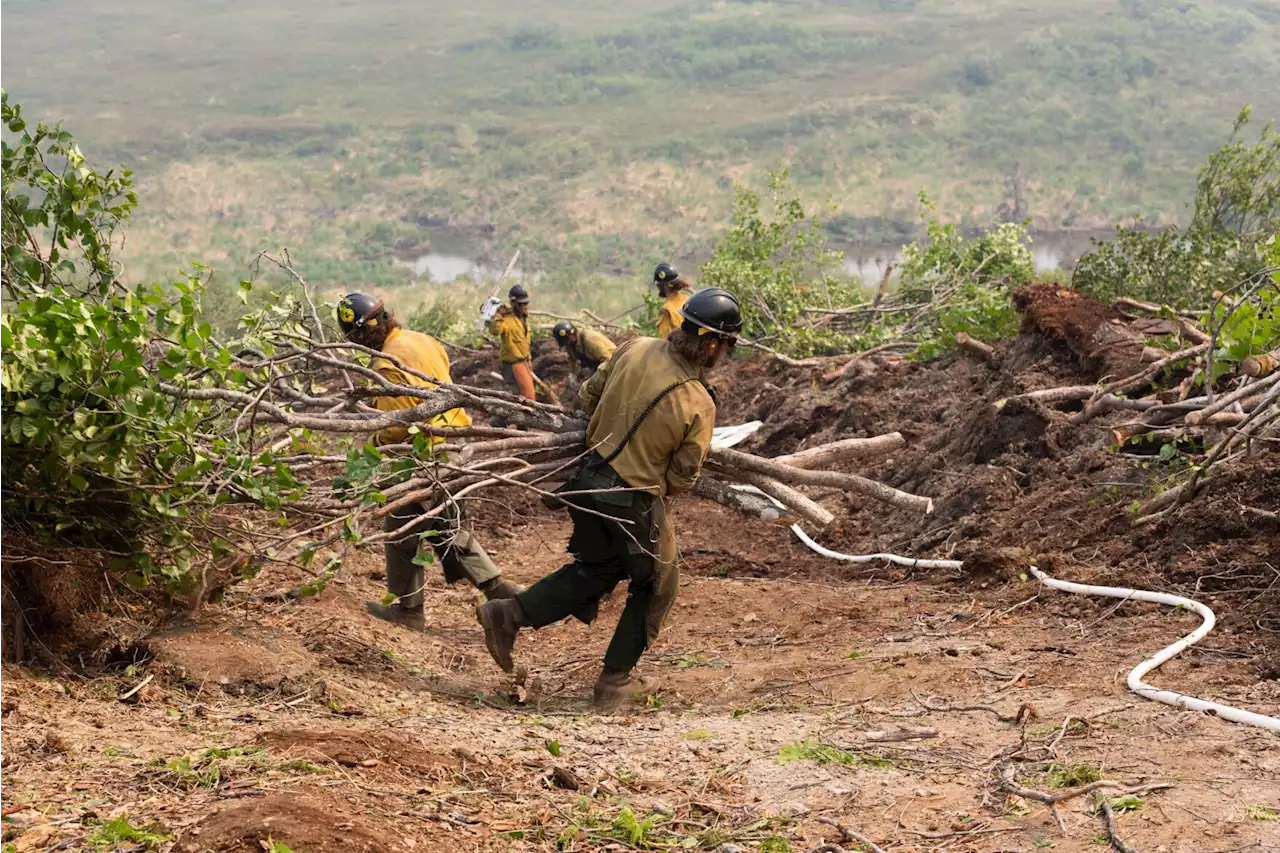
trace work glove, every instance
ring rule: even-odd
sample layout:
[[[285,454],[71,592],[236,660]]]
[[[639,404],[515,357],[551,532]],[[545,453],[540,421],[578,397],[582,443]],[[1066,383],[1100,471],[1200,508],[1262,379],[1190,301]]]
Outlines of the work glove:
[[[491,296],[483,303],[480,309],[480,316],[482,320],[487,322],[497,315],[503,304],[498,298]]]

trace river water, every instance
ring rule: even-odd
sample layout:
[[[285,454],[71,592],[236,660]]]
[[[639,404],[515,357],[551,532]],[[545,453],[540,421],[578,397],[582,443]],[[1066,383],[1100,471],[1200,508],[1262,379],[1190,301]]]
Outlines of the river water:
[[[410,270],[416,278],[442,284],[450,283],[462,275],[477,280],[497,277],[503,270],[485,265],[463,254],[444,252],[430,252],[414,257],[394,260],[396,266]],[[1080,256],[1092,247],[1091,238],[1111,237],[1111,232],[1088,233],[1082,232],[1062,232],[1033,235],[1032,246],[1036,272],[1043,273],[1072,268]],[[845,251],[844,269],[847,274],[860,278],[865,284],[873,286],[879,283],[888,264],[901,262],[902,244],[886,244],[873,246],[854,244],[843,245],[832,242],[829,246]],[[513,278],[528,278],[517,268],[512,273]]]

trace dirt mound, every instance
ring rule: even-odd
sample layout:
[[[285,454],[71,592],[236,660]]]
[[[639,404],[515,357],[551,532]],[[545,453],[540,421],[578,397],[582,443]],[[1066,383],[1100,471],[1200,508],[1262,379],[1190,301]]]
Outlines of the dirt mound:
[[[1045,432],[1051,421],[1050,413],[1042,406],[1015,397],[1005,404],[980,407],[973,417],[962,426],[948,443],[953,448],[952,457],[976,464],[988,464],[1008,453],[1015,453],[1024,457],[1042,458],[1050,454],[1045,439]]]
[[[261,853],[275,841],[301,853],[381,853],[410,849],[390,834],[373,829],[357,814],[359,809],[337,797],[314,794],[289,794],[281,792],[226,808],[212,814],[185,832],[178,841],[175,849],[181,853]]]
[[[378,768],[383,767],[393,768],[419,779],[443,779],[459,767],[459,761],[454,757],[426,749],[408,738],[382,733],[302,730],[266,732],[257,738],[257,744],[271,749],[275,752],[317,763],[332,762],[344,767]]]
[[[283,693],[293,695],[307,691],[313,681],[314,660],[295,636],[252,626],[213,630],[199,624],[188,624],[172,628],[151,637],[147,642],[157,664],[172,678],[198,688],[220,686],[225,692],[241,695],[262,695],[279,690]]]
[[[1023,319],[1023,332],[1038,334],[1065,345],[1076,357],[1092,378],[1104,375],[1116,377],[1133,375],[1141,368],[1144,344],[1143,335],[1128,328],[1122,314],[1080,292],[1048,283],[1031,283],[1015,289],[1012,296],[1015,307]]]
[[[3,591],[3,660],[21,661],[33,650],[48,651],[65,658],[84,657],[88,659],[108,654],[115,635],[104,611],[111,596],[106,554],[87,548],[63,548],[51,551],[46,545],[28,540],[20,534],[6,534],[4,545],[6,557],[1,584]],[[40,638],[41,646],[27,640],[32,634]]]

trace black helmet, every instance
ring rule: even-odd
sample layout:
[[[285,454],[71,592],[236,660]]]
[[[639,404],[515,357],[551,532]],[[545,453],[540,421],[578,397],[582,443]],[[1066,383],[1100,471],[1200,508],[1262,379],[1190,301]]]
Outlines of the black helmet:
[[[521,284],[515,284],[509,289],[508,296],[509,300],[514,303],[529,303],[530,299],[527,289]]]
[[[337,305],[336,313],[340,328],[344,335],[350,336],[356,330],[367,326],[374,327],[386,322],[388,314],[382,301],[363,293],[352,293],[342,298]]]
[[[691,296],[679,310],[684,320],[681,328],[688,333],[700,335],[709,332],[725,337],[736,337],[743,325],[739,303],[736,297],[727,290],[717,287],[710,287],[698,291]]]
[[[654,275],[654,283],[660,286],[674,281],[679,278],[679,274],[670,264],[662,263],[655,268]]]
[[[552,330],[552,335],[556,342],[562,347],[567,346],[570,337],[576,330],[573,324],[567,321],[560,321],[555,324]]]

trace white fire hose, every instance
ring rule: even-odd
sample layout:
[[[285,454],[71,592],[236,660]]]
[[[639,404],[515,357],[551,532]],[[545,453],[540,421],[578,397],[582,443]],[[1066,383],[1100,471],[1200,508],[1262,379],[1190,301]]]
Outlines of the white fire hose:
[[[1207,636],[1215,625],[1216,617],[1210,608],[1195,600],[1171,594],[1125,588],[1090,585],[1067,582],[1052,578],[1033,566],[1029,571],[1041,583],[1053,589],[1070,593],[1150,602],[1192,610],[1202,618],[1202,623],[1195,631],[1160,651],[1131,670],[1127,678],[1127,686],[1131,691],[1144,698],[1175,706],[1213,714],[1226,720],[1260,727],[1280,732],[1280,718],[1257,713],[1153,687],[1142,680],[1146,675]]]
[[[1141,697],[1177,707],[1208,713],[1226,720],[1280,732],[1280,718],[1217,703],[1154,687],[1143,681],[1145,676],[1207,636],[1216,624],[1215,613],[1204,604],[1181,596],[1144,590],[1073,583],[1053,579],[1034,566],[1029,568],[1031,575],[1044,586],[1068,593],[1148,602],[1178,607],[1193,611],[1202,618],[1202,624],[1194,631],[1145,660],[1129,672],[1126,683],[1129,689]],[[827,549],[807,535],[797,523],[789,528],[799,540],[816,553],[828,558],[845,562],[868,563],[882,560],[909,567],[959,569],[963,561],[918,559],[889,554],[850,555]],[[739,443],[760,427],[759,421],[739,426],[716,429],[712,443],[714,447],[727,447]],[[784,505],[754,487],[735,485],[736,489],[767,497],[782,510]]]

